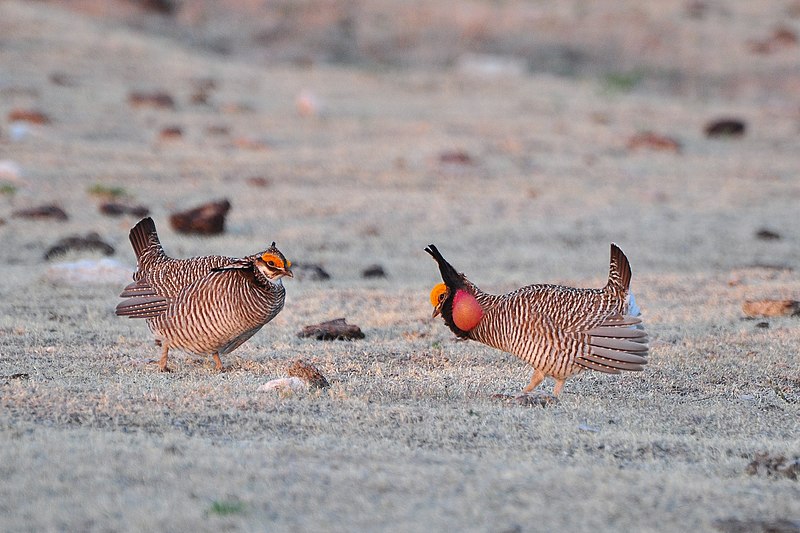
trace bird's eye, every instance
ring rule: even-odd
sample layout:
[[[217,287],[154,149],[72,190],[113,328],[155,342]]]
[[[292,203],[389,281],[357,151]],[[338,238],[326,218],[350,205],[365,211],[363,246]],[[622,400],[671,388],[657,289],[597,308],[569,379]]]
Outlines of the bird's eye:
[[[271,267],[274,267],[275,266],[275,262],[271,260],[267,262],[267,265]]]
[[[438,300],[439,303],[443,302],[443,301],[445,298],[446,294],[444,293],[443,293],[439,295]]]

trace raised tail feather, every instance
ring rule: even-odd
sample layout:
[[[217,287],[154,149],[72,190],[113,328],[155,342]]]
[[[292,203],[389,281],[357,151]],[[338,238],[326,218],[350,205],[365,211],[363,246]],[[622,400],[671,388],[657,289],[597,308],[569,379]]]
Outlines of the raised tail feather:
[[[586,368],[602,372],[616,374],[623,370],[634,371],[641,371],[647,363],[647,357],[649,349],[649,339],[645,330],[640,326],[641,322],[640,318],[628,316],[618,316],[586,332],[589,336],[588,343],[588,351],[576,359],[576,363]]]
[[[441,253],[438,250],[435,245],[431,244],[424,250],[435,259],[439,267],[443,280],[448,287],[454,287],[461,284],[461,280],[459,274],[451,264],[445,260]]]
[[[609,275],[606,288],[624,294],[628,292],[632,275],[630,265],[627,258],[623,252],[616,244],[612,243],[611,248]]]
[[[143,255],[148,251],[156,256],[163,256],[164,253],[152,218],[146,217],[137,223],[131,230],[129,236],[130,240],[138,261],[141,263]]]

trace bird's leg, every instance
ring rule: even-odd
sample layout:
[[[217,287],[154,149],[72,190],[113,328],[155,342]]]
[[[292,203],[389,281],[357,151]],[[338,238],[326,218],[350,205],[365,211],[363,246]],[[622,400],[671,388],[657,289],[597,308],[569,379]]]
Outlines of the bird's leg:
[[[556,383],[553,392],[553,396],[556,397],[559,395],[565,383],[565,379],[556,379]]]
[[[213,353],[213,358],[215,362],[215,369],[220,372],[224,370],[224,368],[220,358],[218,352]]]
[[[167,363],[169,347],[165,342],[162,346],[162,356],[159,362],[160,372],[171,372],[171,370],[167,367]]]
[[[523,389],[523,393],[526,394],[530,392],[534,389],[544,380],[545,376],[544,372],[536,368],[528,385]]]

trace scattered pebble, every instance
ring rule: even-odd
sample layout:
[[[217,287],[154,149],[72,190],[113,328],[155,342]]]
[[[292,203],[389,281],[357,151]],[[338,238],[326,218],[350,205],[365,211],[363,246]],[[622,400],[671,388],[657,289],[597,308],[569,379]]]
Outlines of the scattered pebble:
[[[676,140],[670,137],[649,131],[645,131],[636,134],[629,139],[627,146],[629,150],[637,150],[641,148],[659,151],[667,151],[679,153],[681,149],[681,144]]]
[[[63,262],[50,264],[44,274],[44,278],[50,282],[63,284],[76,285],[124,284],[130,282],[134,268],[126,266],[115,260],[108,258],[86,259],[74,262]]]
[[[162,140],[170,140],[179,139],[183,136],[183,132],[181,128],[177,126],[167,126],[169,127],[162,128],[159,134],[159,138]]]
[[[90,232],[84,237],[77,235],[68,236],[56,242],[44,255],[44,260],[49,260],[59,255],[62,255],[70,251],[98,251],[106,255],[113,255],[116,251],[111,245],[103,241],[96,232]]]
[[[311,91],[307,89],[302,89],[295,98],[295,106],[298,114],[302,117],[316,117],[320,115],[322,111],[322,104],[319,98]]]
[[[68,87],[73,87],[78,85],[77,81],[70,75],[64,72],[57,71],[50,73],[49,78],[50,82],[57,86]]]
[[[247,178],[246,183],[251,186],[255,187],[264,188],[268,187],[272,183],[268,178],[260,176],[254,176]]]
[[[174,213],[170,215],[170,222],[173,229],[178,232],[188,234],[196,234],[207,235],[220,234],[224,232],[225,219],[231,207],[230,202],[226,199],[210,202],[186,211]]]
[[[766,300],[751,300],[745,301],[742,307],[744,314],[748,317],[761,317],[790,316],[800,315],[800,301],[786,299],[781,300],[764,299]]]
[[[317,264],[313,264],[293,263],[292,270],[295,277],[298,281],[322,281],[329,280],[331,277],[329,273],[323,269],[321,265]]]
[[[796,457],[792,460],[787,459],[784,455],[772,455],[767,452],[755,453],[754,459],[748,465],[745,470],[748,475],[763,475],[776,478],[785,477],[793,480],[797,480],[800,473],[800,457]]]
[[[162,91],[157,91],[153,92],[133,92],[129,93],[128,100],[129,104],[135,107],[147,107],[171,109],[175,108],[175,102],[171,95]]]
[[[778,233],[769,229],[763,228],[759,230],[755,234],[758,239],[765,240],[777,240],[781,239],[781,235]]]
[[[500,78],[519,78],[525,75],[528,70],[527,60],[525,58],[503,55],[465,53],[458,57],[456,63],[456,70],[461,74],[469,76],[489,79]]]
[[[67,220],[68,216],[64,210],[57,205],[51,204],[30,208],[17,210],[12,213],[12,217],[16,218],[35,219],[44,219]]]
[[[358,326],[346,324],[345,318],[338,318],[333,320],[314,325],[306,326],[296,336],[303,338],[312,337],[318,340],[342,340],[363,339],[365,335]]]
[[[797,47],[798,41],[797,34],[790,28],[785,26],[781,26],[774,29],[771,35],[766,38],[758,40],[750,40],[747,44],[750,51],[759,54],[769,54],[777,52],[784,49]]]
[[[445,151],[439,154],[439,162],[443,164],[452,165],[473,165],[475,160],[466,152],[462,150],[452,150],[450,151]]]
[[[20,166],[15,162],[11,160],[0,160],[0,180],[11,182],[17,184],[21,182],[21,177],[22,171]]]
[[[116,217],[124,215],[130,215],[141,218],[147,216],[150,212],[148,208],[141,205],[128,205],[117,202],[105,202],[100,204],[98,208],[101,213],[105,215]]]
[[[512,395],[500,394],[494,394],[490,397],[495,400],[498,400],[509,405],[519,405],[527,407],[545,407],[559,403],[559,399],[556,397],[550,394],[542,392],[534,392],[532,393],[525,393]]]
[[[720,119],[709,122],[705,128],[705,134],[709,137],[740,137],[744,135],[746,129],[746,125],[744,121],[737,119],[730,118],[728,119]]]
[[[299,378],[306,382],[311,388],[325,388],[329,386],[329,383],[322,373],[314,366],[302,360],[298,359],[288,368],[288,376]]]
[[[386,278],[387,274],[381,265],[376,264],[368,267],[362,271],[362,278]]]
[[[39,125],[45,125],[51,122],[49,117],[41,111],[30,109],[14,109],[8,113],[8,122],[24,122]]]
[[[768,329],[770,326],[769,322],[762,321],[755,324],[755,327],[764,329]]]
[[[268,392],[275,391],[284,393],[301,392],[305,391],[309,389],[309,384],[297,377],[288,377],[282,378],[274,379],[258,387],[258,392]]]

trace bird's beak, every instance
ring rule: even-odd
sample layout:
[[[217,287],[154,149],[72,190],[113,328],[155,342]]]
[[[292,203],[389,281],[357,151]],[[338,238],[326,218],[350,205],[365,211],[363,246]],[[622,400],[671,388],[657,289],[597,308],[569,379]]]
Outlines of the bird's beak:
[[[441,311],[439,307],[435,307],[432,314],[432,318],[434,318],[440,315],[441,313]]]
[[[285,276],[286,276],[290,278],[294,278],[293,273],[290,268],[285,268],[283,271]]]

